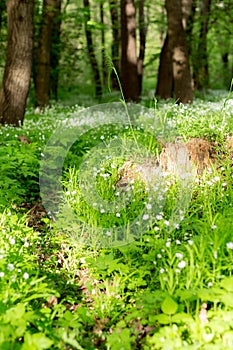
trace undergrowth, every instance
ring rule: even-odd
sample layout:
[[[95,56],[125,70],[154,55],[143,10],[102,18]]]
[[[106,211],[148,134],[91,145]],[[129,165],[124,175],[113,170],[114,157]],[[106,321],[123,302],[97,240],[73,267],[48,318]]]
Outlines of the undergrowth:
[[[1,127],[0,168],[0,326],[0,349],[32,350],[53,349],[109,349],[113,350],[130,349],[224,349],[233,347],[233,283],[232,270],[233,248],[232,232],[233,216],[232,200],[233,194],[232,186],[233,178],[231,157],[224,147],[226,138],[232,135],[232,98],[212,94],[209,102],[204,99],[197,99],[192,106],[175,105],[171,102],[158,102],[144,114],[138,116],[133,130],[123,125],[115,125],[99,127],[86,133],[71,147],[64,164],[62,180],[63,192],[63,205],[69,205],[79,220],[75,225],[64,216],[62,229],[51,220],[40,203],[39,182],[39,170],[45,146],[54,129],[62,122],[76,117],[82,108],[77,106],[65,107],[58,105],[46,110],[44,114],[35,114],[33,110],[28,110],[24,126],[20,128]],[[179,183],[170,177],[159,178],[161,184],[153,183],[153,189],[139,176],[125,186],[117,187],[121,177],[121,170],[128,158],[127,147],[137,140],[137,144],[156,158],[162,150],[150,127],[159,126],[161,136],[166,134],[165,125],[184,141],[196,136],[215,143],[217,163],[208,169],[188,187],[191,196],[187,207],[179,206],[179,188]],[[116,155],[107,145],[115,135],[119,137],[121,153]],[[89,185],[92,178],[98,198],[96,206]],[[178,208],[176,215],[177,222],[171,219],[174,208]],[[131,148],[130,155],[138,155],[136,149]],[[93,148],[98,156],[92,162]]]

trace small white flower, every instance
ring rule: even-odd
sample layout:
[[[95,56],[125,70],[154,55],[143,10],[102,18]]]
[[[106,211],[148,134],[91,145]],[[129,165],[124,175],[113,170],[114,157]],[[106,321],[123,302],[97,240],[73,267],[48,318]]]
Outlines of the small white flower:
[[[150,210],[151,208],[152,210],[152,205],[150,204],[146,204],[146,209]]]
[[[9,241],[11,245],[14,245],[16,241],[15,240],[13,237],[10,237]]]
[[[160,268],[160,272],[162,275],[165,271],[165,269],[164,268]]]
[[[165,245],[167,246],[165,247],[170,247],[171,243],[170,241],[167,241]]]
[[[146,221],[147,220],[149,219],[149,214],[144,214],[142,218],[142,219]]]
[[[14,265],[11,263],[9,263],[7,267],[9,271],[13,271],[14,269]]]
[[[159,214],[157,215],[156,216],[157,221],[158,220],[162,220],[163,218],[163,216]]]
[[[176,242],[177,245],[180,245],[181,244],[180,240],[177,239]]]
[[[111,236],[111,232],[109,231],[108,231],[105,233],[108,237]]]
[[[24,243],[24,247],[27,247],[25,248],[29,247],[29,243],[27,241]]]
[[[5,274],[4,272],[0,272],[0,278],[3,278]]]
[[[217,251],[214,251],[213,254],[214,258],[217,259]]]
[[[117,218],[121,217],[121,214],[120,213],[116,213],[116,217],[119,217]]]
[[[157,226],[155,226],[154,229],[155,231],[159,231],[161,229]]]
[[[213,179],[214,182],[218,182],[220,179],[220,177],[219,176],[215,176]]]
[[[213,286],[213,283],[212,282],[208,282],[208,286],[209,288]]]
[[[174,255],[178,258],[181,259],[183,258],[183,254],[178,252]]]
[[[167,220],[165,220],[164,223],[167,227],[168,226],[170,225],[170,222]]]
[[[233,242],[228,242],[226,245],[227,248],[233,250]]]
[[[70,191],[66,191],[66,195],[70,195]]]
[[[28,279],[29,277],[29,275],[26,271],[23,275],[24,280],[25,279]]]
[[[193,244],[193,240],[188,240],[188,244],[191,245]]]
[[[100,211],[100,213],[105,213],[105,210],[102,208]]]
[[[211,227],[213,230],[217,228],[217,226],[216,225],[212,225]]]
[[[162,258],[162,255],[161,254],[157,254],[157,258]]]
[[[183,260],[178,263],[178,268],[183,269],[181,268],[185,268],[186,264],[187,263]]]
[[[101,135],[100,138],[102,140],[104,140],[105,136],[104,138],[104,135]]]

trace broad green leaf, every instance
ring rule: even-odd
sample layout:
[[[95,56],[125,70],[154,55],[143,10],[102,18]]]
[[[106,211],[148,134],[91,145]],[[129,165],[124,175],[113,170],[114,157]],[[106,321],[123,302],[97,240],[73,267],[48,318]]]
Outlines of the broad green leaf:
[[[39,333],[31,334],[33,335],[27,333],[25,336],[24,345],[23,343],[22,350],[42,350],[51,348],[54,342],[43,334],[44,333]]]
[[[161,314],[157,315],[153,318],[156,320],[161,324],[169,324],[170,322],[171,321],[169,316],[165,314]]]
[[[233,276],[225,278],[221,281],[220,285],[221,287],[230,292],[233,292]]]
[[[169,296],[167,296],[164,300],[161,305],[161,309],[163,312],[164,313],[170,315],[175,314],[178,308],[178,304]]]

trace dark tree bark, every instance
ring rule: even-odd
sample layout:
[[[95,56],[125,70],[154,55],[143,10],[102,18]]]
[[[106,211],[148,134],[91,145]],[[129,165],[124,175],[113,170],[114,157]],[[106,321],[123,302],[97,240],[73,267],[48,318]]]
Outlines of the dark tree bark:
[[[51,59],[52,35],[53,25],[57,10],[57,4],[61,0],[43,0],[43,10],[42,21],[39,38],[39,43],[37,53],[36,80],[35,78],[35,91],[36,105],[41,108],[43,108],[49,104],[50,90]]]
[[[172,67],[173,71],[174,91],[175,98],[178,102],[185,103],[190,103],[193,99],[193,94],[191,80],[191,75],[189,63],[188,47],[182,22],[181,0],[166,0],[165,4],[167,12],[168,26],[169,45],[172,51]]]
[[[93,73],[94,77],[95,85],[95,93],[96,97],[101,97],[102,93],[102,89],[101,78],[99,70],[98,64],[95,53],[94,48],[91,29],[88,25],[88,20],[89,22],[91,18],[90,15],[90,5],[89,0],[83,0],[84,7],[85,11],[85,34],[86,36],[88,53]]]
[[[101,30],[101,45],[102,65],[102,69],[103,85],[107,86],[107,74],[105,62],[105,30],[104,15],[103,0],[101,0],[100,5],[100,19],[102,27]]]
[[[223,83],[225,88],[228,89],[230,88],[231,80],[232,79],[231,70],[229,64],[229,53],[227,52],[225,52],[221,54],[222,65],[223,73]]]
[[[8,0],[7,3],[8,27],[8,36],[5,68],[3,77],[2,88],[0,94],[0,122],[3,124],[10,124],[16,126],[23,124],[26,104],[29,88],[32,63],[33,41],[33,24],[34,0]]]
[[[119,76],[119,68],[120,64],[119,63],[119,54],[120,40],[119,19],[119,14],[118,12],[119,4],[118,0],[111,0],[109,1],[110,7],[110,11],[112,26],[112,44],[111,48],[112,54],[112,61],[115,69]],[[118,82],[116,77],[115,74],[111,74],[111,81],[113,89],[119,89]]]
[[[134,0],[121,0],[121,77],[122,87],[125,99],[137,102],[139,99],[140,94],[139,91],[139,84],[137,68],[137,62],[136,39],[136,30],[135,7]]]
[[[182,0],[182,10],[183,26],[185,30],[188,47],[189,54],[191,57],[193,50],[192,45],[194,40],[193,35],[193,29],[195,17],[196,9],[196,4],[197,0]]]
[[[61,51],[60,45],[61,23],[62,23],[61,6],[62,0],[57,0],[56,3],[56,8],[55,10],[53,23],[52,30],[51,56],[50,59],[51,72],[50,73],[50,96],[56,100],[58,99],[58,89],[59,75],[59,71],[60,49]]]
[[[160,61],[158,73],[157,85],[156,89],[155,96],[160,99],[168,99],[172,97],[173,93],[173,77],[172,56],[172,51],[169,44],[169,38],[167,33],[161,52],[160,57]]]
[[[6,11],[6,6],[5,1],[1,0],[0,1],[0,30],[1,32],[3,22],[3,18],[4,14]]]
[[[203,89],[208,88],[209,84],[209,70],[208,65],[207,44],[207,40],[208,28],[209,18],[210,14],[211,0],[203,0],[200,4],[200,31],[198,44],[196,56],[193,63],[194,69],[194,82],[195,88],[199,90]]]
[[[147,25],[145,22],[144,5],[144,0],[139,0],[139,29],[140,43],[140,47],[138,61],[138,70],[139,90],[139,95],[141,95],[142,91],[143,72],[143,68],[145,53],[146,45]]]

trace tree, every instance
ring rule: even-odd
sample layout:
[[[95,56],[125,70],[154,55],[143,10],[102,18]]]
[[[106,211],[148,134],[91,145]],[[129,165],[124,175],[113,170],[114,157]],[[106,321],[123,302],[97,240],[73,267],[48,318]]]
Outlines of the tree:
[[[102,58],[101,56],[102,62],[102,69],[103,85],[107,86],[107,73],[105,65],[105,58],[106,54],[105,43],[105,30],[104,13],[104,8],[103,3],[104,5],[104,0],[100,0],[100,5],[99,3],[100,9],[100,14],[101,32],[101,52]]]
[[[119,19],[119,13],[118,9],[119,5],[118,0],[109,0],[110,10],[111,19],[112,25],[112,43],[111,47],[112,61],[115,68],[118,74],[119,74],[119,65],[120,67],[119,60],[119,56],[120,40]],[[115,74],[111,74],[111,80],[113,89],[117,89],[119,88],[117,79],[116,78]]]
[[[158,72],[158,76],[156,89],[155,96],[162,99],[168,99],[172,97],[173,91],[173,77],[172,56],[172,52],[171,48],[169,44],[169,37],[167,33],[160,55],[160,60]]]
[[[121,77],[122,87],[125,99],[137,102],[139,99],[140,94],[139,87],[138,71],[137,64],[136,37],[136,28],[135,7],[134,0],[121,0]]]
[[[144,0],[139,0],[139,29],[140,45],[138,61],[138,70],[139,90],[139,95],[141,95],[142,91],[143,69],[144,59],[145,55],[146,43],[147,27],[148,27],[146,23],[145,24],[144,4]]]
[[[194,82],[195,88],[199,90],[204,88],[208,88],[209,84],[209,72],[208,63],[207,46],[207,42],[208,26],[210,14],[211,0],[204,0],[200,2],[200,24],[199,39],[197,43],[197,50],[195,54],[193,65],[194,71],[193,75],[194,77]]]
[[[53,28],[57,12],[57,9],[59,9],[60,0],[43,0],[43,10],[41,28],[40,27],[39,43],[37,51],[36,73],[35,84],[35,91],[36,105],[41,108],[44,108],[49,103],[50,91],[50,85],[51,63],[52,41]]]
[[[59,75],[59,71],[60,49],[61,51],[60,44],[61,25],[62,21],[61,8],[62,0],[57,0],[56,3],[56,7],[54,15],[52,30],[52,37],[51,52],[50,63],[51,67],[50,76],[50,94],[56,101],[58,98],[58,89]]]
[[[173,93],[176,100],[182,103],[188,103],[192,102],[193,98],[191,75],[189,62],[188,45],[186,40],[184,28],[182,22],[182,8],[181,0],[166,0],[165,5],[167,13],[168,31],[160,57],[160,62],[157,87],[156,92],[157,95],[163,98],[168,98],[169,92],[172,88],[172,93],[170,97],[173,97]]]
[[[94,49],[94,45],[92,37],[92,33],[91,28],[89,23],[91,19],[90,12],[90,5],[89,0],[83,0],[84,7],[85,11],[85,32],[87,43],[87,48],[90,61],[94,77],[95,85],[95,94],[97,97],[101,97],[102,93],[102,87],[100,74],[98,64],[95,53]]]
[[[8,0],[6,4],[7,6],[8,24],[8,34],[6,56],[6,60],[0,96],[0,122],[3,124],[11,124],[17,126],[22,124],[24,119],[26,103],[29,89],[32,62],[33,42],[33,22],[34,0]]]

